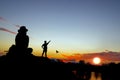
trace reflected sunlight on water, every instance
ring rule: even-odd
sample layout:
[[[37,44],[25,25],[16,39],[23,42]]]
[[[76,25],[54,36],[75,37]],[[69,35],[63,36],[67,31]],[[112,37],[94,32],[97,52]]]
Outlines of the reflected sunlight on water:
[[[103,80],[101,78],[101,74],[98,74],[98,75],[97,79],[95,76],[95,72],[92,72],[91,75],[91,79],[89,80]]]

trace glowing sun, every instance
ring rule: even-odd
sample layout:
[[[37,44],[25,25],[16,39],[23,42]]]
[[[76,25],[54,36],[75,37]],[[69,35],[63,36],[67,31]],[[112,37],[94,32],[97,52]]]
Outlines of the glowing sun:
[[[93,63],[96,64],[100,64],[101,60],[99,57],[94,57],[93,59]]]

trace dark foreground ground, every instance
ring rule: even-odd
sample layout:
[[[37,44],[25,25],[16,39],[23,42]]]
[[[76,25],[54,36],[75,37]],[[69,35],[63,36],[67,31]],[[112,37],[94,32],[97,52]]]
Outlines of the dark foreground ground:
[[[1,56],[0,59],[0,79],[11,79],[9,80],[16,79],[23,80],[27,79],[42,80],[90,80],[91,74],[91,72],[95,72],[95,77],[97,78],[99,73],[101,74],[102,80],[120,80],[120,65],[119,63],[117,64],[114,63],[104,64],[100,66],[95,66],[88,63],[84,63],[84,61],[80,61],[79,63],[66,63],[59,61],[61,60],[54,61],[56,60],[52,60],[46,57],[37,57],[32,55],[19,57],[7,56]]]

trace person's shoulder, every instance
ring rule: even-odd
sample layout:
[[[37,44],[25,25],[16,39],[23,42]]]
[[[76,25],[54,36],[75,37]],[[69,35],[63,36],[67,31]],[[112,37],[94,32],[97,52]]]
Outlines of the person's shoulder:
[[[28,37],[30,36],[26,35],[27,38],[30,38]]]

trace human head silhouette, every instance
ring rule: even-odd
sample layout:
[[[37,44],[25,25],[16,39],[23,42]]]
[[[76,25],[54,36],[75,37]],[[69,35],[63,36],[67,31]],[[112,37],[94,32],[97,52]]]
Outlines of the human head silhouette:
[[[20,32],[27,32],[29,30],[25,28],[27,27],[25,26],[21,26],[19,30],[17,31]]]
[[[47,43],[46,39],[44,42],[45,43]]]

